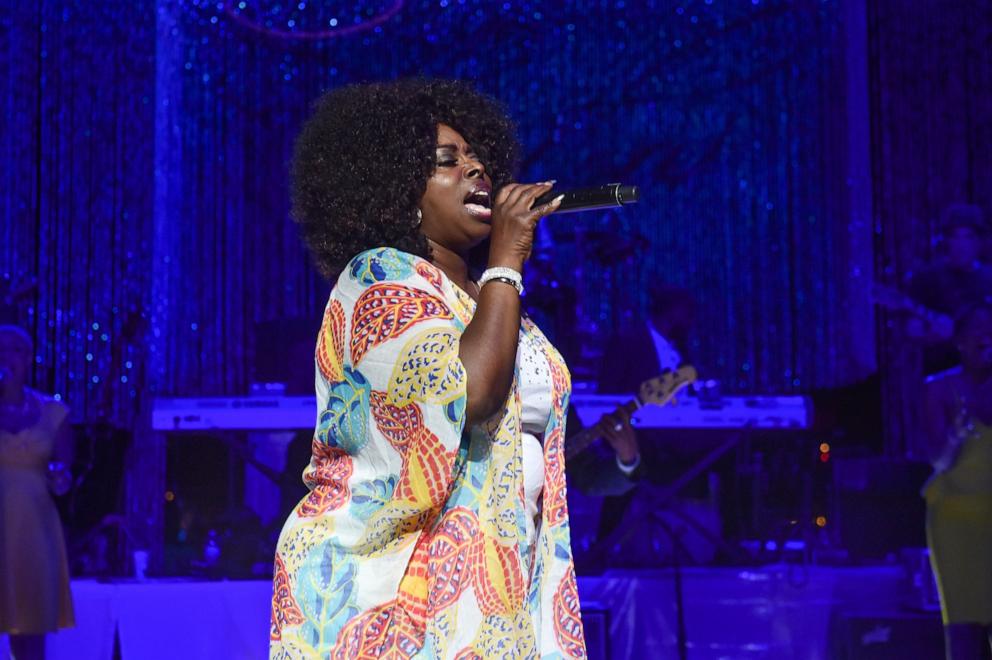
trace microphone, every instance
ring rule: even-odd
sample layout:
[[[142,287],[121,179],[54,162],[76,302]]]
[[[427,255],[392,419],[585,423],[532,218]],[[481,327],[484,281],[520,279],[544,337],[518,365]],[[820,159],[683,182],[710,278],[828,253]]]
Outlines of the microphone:
[[[615,183],[597,187],[584,188],[568,191],[549,191],[536,199],[532,208],[548,203],[558,196],[563,194],[563,198],[555,213],[563,213],[584,211],[603,208],[618,207],[639,201],[639,192],[637,186],[625,185]]]

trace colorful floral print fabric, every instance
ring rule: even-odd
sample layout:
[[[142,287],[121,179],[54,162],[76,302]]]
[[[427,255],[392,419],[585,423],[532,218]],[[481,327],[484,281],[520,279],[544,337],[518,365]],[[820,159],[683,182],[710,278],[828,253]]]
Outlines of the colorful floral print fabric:
[[[286,521],[276,553],[270,641],[271,658],[585,658],[585,650],[569,542],[563,451],[564,422],[570,388],[568,372],[559,355],[529,320],[522,323],[521,332],[539,339],[554,379],[553,410],[544,436],[545,480],[537,542],[527,542],[524,519],[519,395],[514,385],[501,413],[472,429],[465,428],[466,373],[458,356],[459,339],[474,310],[474,302],[428,261],[385,247],[360,254],[346,267],[330,296],[316,348],[317,394],[320,407],[311,461],[303,476],[310,491]]]

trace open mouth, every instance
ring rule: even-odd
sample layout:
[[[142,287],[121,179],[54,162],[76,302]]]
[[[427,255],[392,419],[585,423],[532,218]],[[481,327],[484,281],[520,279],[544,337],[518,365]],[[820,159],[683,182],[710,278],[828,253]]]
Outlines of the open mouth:
[[[465,198],[464,203],[468,211],[473,215],[488,218],[491,214],[491,196],[489,191],[480,187],[473,191]]]

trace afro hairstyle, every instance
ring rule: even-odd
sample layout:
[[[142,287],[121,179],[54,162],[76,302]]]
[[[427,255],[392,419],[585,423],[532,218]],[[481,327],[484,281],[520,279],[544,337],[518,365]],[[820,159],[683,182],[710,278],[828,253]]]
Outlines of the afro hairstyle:
[[[296,141],[292,165],[292,216],[321,273],[333,281],[354,255],[371,248],[390,247],[425,258],[430,256],[426,239],[419,231],[417,208],[435,169],[438,124],[446,124],[459,132],[474,149],[497,188],[511,181],[517,163],[519,149],[514,126],[502,105],[464,82],[452,80],[403,79],[395,81],[349,85],[325,93],[315,104]]]

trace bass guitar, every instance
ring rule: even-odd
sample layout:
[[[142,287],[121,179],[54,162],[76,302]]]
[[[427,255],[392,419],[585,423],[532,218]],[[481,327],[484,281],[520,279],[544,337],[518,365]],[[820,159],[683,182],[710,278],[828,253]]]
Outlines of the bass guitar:
[[[693,366],[685,365],[674,371],[668,371],[645,381],[639,386],[637,396],[615,410],[632,414],[642,407],[648,405],[663,406],[672,401],[678,393],[692,384],[697,380],[697,372]],[[599,422],[566,439],[564,452],[567,461],[582,452],[597,439],[603,436],[603,428]]]

